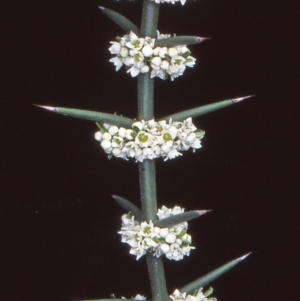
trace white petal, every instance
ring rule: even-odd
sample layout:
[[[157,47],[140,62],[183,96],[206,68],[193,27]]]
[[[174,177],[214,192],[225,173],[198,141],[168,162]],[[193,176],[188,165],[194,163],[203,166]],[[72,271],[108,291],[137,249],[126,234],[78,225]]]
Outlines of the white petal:
[[[120,59],[120,58],[116,56],[116,57],[110,59],[109,61],[114,63],[114,64],[116,67],[116,71],[117,71],[122,67],[123,63]]]
[[[127,73],[131,72],[130,73],[132,77],[136,77],[140,72],[140,69],[139,69],[134,66],[131,67],[131,68],[127,70]]]

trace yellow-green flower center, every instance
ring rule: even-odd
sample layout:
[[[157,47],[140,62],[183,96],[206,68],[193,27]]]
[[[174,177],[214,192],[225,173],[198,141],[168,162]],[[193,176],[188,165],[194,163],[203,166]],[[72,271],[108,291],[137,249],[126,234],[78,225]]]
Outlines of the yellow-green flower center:
[[[132,41],[132,45],[136,48],[140,46],[140,42],[141,41],[137,40],[133,42]]]
[[[140,134],[139,137],[138,136],[140,142],[144,142],[148,141],[148,135],[144,134]]]
[[[168,133],[165,133],[163,136],[163,138],[165,142],[170,141],[172,140],[172,136]]]

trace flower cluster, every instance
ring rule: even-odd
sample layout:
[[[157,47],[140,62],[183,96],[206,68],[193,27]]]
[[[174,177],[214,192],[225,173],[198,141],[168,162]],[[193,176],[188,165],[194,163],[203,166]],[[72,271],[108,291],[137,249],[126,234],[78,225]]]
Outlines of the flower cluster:
[[[168,3],[175,4],[175,2],[181,2],[182,5],[184,5],[186,1],[187,0],[153,0],[151,0],[156,2],[154,3]]]
[[[214,298],[206,298],[206,295],[207,291],[205,294],[202,292],[203,288],[202,287],[198,289],[195,294],[192,295],[188,294],[187,296],[186,292],[182,293],[177,289],[175,290],[173,294],[168,297],[174,301],[204,301],[217,300]],[[137,300],[146,300],[146,297],[138,294],[136,297],[130,299]],[[208,295],[213,291],[211,287],[210,289],[211,291]],[[122,299],[127,299],[124,297],[122,297]]]
[[[122,235],[121,241],[129,244],[131,248],[129,253],[135,255],[137,260],[148,252],[153,253],[153,256],[159,257],[164,254],[169,259],[177,261],[183,259],[183,255],[189,256],[190,250],[195,248],[190,246],[191,242],[191,236],[186,233],[189,224],[186,222],[181,223],[170,228],[163,228],[155,227],[152,221],[146,222],[140,222],[135,220],[134,217],[129,214],[124,214],[122,217],[122,225],[121,229],[118,233]],[[157,216],[161,219],[184,212],[184,209],[176,206],[173,209],[169,209],[164,206],[160,210],[159,208]]]
[[[128,160],[128,158],[135,158],[137,162],[141,162],[146,159],[153,159],[163,157],[165,161],[183,155],[179,152],[192,148],[194,152],[197,149],[201,148],[200,140],[204,135],[204,131],[196,131],[197,128],[193,125],[191,117],[187,119],[181,122],[174,122],[170,119],[168,123],[164,120],[157,122],[153,120],[145,121],[144,120],[133,123],[132,129],[125,129],[125,128],[107,124],[97,124],[100,129],[101,130],[95,133],[95,139],[101,142],[101,146],[110,158],[114,156]]]
[[[174,295],[170,295],[170,298],[174,301],[204,301],[215,300],[215,298],[206,298],[205,294],[203,294],[202,289],[204,288],[200,288],[196,294],[194,295],[188,295],[184,292],[185,293],[180,293],[180,291],[176,289],[173,294]]]
[[[146,300],[146,297],[142,295],[137,294],[134,298],[130,298],[133,300]],[[128,298],[122,297],[122,299],[126,299]]]
[[[194,67],[196,59],[190,56],[191,52],[185,45],[170,47],[155,47],[155,39],[149,38],[151,37],[140,38],[132,32],[130,32],[116,42],[111,42],[112,45],[109,49],[110,53],[116,56],[109,60],[116,66],[116,72],[121,68],[123,64],[128,68],[127,73],[130,73],[133,78],[140,73],[147,73],[151,71],[151,78],[158,77],[165,80],[169,75],[172,81],[177,77],[182,75],[186,68],[187,67]],[[158,32],[157,35],[157,39],[161,39],[170,37],[170,35],[162,34]]]

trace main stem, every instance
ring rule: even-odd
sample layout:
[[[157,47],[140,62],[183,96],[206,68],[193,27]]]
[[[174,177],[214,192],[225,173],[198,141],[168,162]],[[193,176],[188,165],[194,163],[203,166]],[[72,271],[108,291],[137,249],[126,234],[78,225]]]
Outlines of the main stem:
[[[143,220],[149,221],[157,219],[157,199],[156,188],[155,165],[155,160],[145,160],[139,164],[140,189],[141,195],[141,200],[143,216]],[[147,73],[138,75],[138,120],[149,120],[154,118],[154,81]],[[168,300],[168,296],[164,270],[162,259],[154,257],[152,253],[147,253],[147,259],[148,271],[150,280],[152,295],[152,300],[157,301],[164,301]],[[152,1],[148,0],[144,0],[143,7],[141,30],[141,35],[156,38],[157,23],[158,21],[159,5]]]

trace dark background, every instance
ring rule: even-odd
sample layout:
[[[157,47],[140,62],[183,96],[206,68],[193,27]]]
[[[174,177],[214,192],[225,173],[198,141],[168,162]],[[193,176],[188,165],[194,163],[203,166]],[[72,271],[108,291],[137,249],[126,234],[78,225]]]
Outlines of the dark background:
[[[120,114],[134,118],[136,113],[136,80],[125,74],[124,66],[117,74],[109,61],[108,43],[124,33],[97,9],[97,4],[109,7],[125,15],[137,24],[140,24],[141,1],[25,1],[5,1],[1,8],[2,48],[1,110],[0,213],[1,233],[0,300],[69,300],[89,298],[108,298],[113,292],[118,297],[131,297],[139,293],[151,297],[144,257],[136,262],[134,256],[128,256],[129,247],[121,244],[118,233],[122,211],[112,199],[111,194],[120,195],[139,205],[137,164],[116,159],[108,161],[93,137],[98,128],[91,122],[65,117],[36,108],[32,104],[80,108]],[[297,20],[299,12],[292,1],[244,0],[215,0],[195,1],[187,0],[186,5],[161,5],[159,27],[162,33],[186,34],[213,37],[208,42],[190,47],[198,65],[173,82],[156,80],[155,117],[225,99],[255,94],[254,98],[194,120],[195,124],[206,131],[202,149],[193,154],[189,153],[174,161],[157,160],[157,173],[159,205],[181,205],[187,210],[213,208],[213,212],[190,223],[190,230],[196,250],[191,252],[191,256],[180,262],[166,262],[166,275],[170,292],[234,258],[253,250],[252,255],[237,267],[213,283],[215,297],[222,301],[237,300],[296,300],[299,294],[296,272],[298,268],[296,204],[299,200],[298,181],[298,110],[299,94],[296,88],[297,80],[296,71],[299,67]]]

